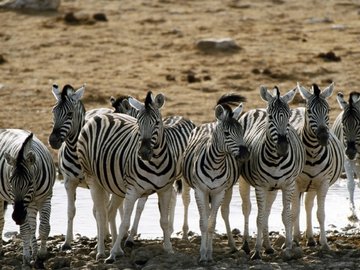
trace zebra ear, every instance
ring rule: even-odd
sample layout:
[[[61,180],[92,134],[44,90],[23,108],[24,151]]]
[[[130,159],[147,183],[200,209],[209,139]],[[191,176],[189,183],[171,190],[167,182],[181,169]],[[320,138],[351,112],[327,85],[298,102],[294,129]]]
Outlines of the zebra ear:
[[[233,118],[237,120],[239,120],[241,113],[243,109],[243,104],[241,103],[240,102],[239,106],[236,107],[233,111]]]
[[[260,89],[260,95],[263,100],[268,102],[269,101],[274,97],[269,93],[269,92],[267,88],[265,86],[261,86]]]
[[[4,156],[7,162],[10,166],[15,166],[16,164],[16,159],[13,157],[7,152],[6,153],[5,151]]]
[[[332,95],[334,88],[334,82],[332,82],[329,86],[322,91],[320,95],[322,98],[326,99]]]
[[[297,88],[295,88],[291,90],[284,95],[283,95],[282,99],[283,97],[284,102],[288,103],[292,101],[297,91]]]
[[[134,108],[134,109],[138,111],[144,108],[144,104],[143,104],[139,101],[136,99],[132,97],[131,96],[128,100],[130,106]]]
[[[308,100],[311,96],[312,95],[310,91],[308,91],[305,87],[301,86],[299,82],[297,84],[297,89],[298,89],[300,93],[303,98],[304,99]]]
[[[61,93],[57,84],[53,84],[52,87],[52,92],[57,101],[61,99]]]
[[[154,102],[157,108],[160,109],[165,103],[165,96],[161,93],[159,94],[155,97]]]
[[[80,100],[83,96],[85,89],[85,84],[82,86],[77,90],[76,91],[76,92],[72,94],[72,98],[75,102],[76,101]]]
[[[224,120],[226,116],[226,112],[222,106],[222,104],[221,106],[220,104],[216,106],[215,109],[215,116],[217,120],[222,121]]]
[[[344,99],[344,96],[340,91],[337,95],[337,100],[342,110],[344,110],[348,104],[347,103]]]

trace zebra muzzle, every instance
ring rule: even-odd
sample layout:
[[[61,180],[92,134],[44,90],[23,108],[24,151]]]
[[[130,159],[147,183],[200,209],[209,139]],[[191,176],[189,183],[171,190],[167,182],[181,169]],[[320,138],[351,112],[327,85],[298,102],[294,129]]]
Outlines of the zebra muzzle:
[[[15,201],[14,206],[14,210],[12,215],[12,219],[14,220],[17,225],[21,225],[24,224],[25,220],[26,220],[27,212],[24,205],[23,201]]]
[[[50,136],[49,138],[49,142],[50,146],[54,149],[59,149],[61,146],[63,141],[61,139],[57,134],[53,132]]]
[[[327,146],[329,137],[329,132],[326,126],[320,126],[317,130],[316,134],[318,141],[321,146]]]
[[[280,135],[278,136],[277,147],[277,153],[280,157],[284,156],[288,153],[289,145],[288,139],[286,135]]]
[[[149,140],[143,140],[140,145],[140,147],[138,153],[141,159],[146,161],[150,161],[153,155],[153,149],[151,147],[151,141]]]
[[[357,153],[356,146],[355,147],[355,142],[348,142],[347,145],[345,152],[346,156],[351,160],[355,159],[355,157]]]
[[[245,146],[240,146],[239,148],[238,155],[236,157],[237,160],[241,162],[247,161],[250,157],[250,152],[249,152],[247,147]]]

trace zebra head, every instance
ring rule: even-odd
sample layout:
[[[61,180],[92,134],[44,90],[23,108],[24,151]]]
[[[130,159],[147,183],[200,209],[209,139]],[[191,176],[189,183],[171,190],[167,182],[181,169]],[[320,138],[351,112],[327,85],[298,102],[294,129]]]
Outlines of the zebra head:
[[[291,115],[291,111],[288,103],[292,101],[296,93],[296,88],[289,91],[284,95],[280,97],[280,92],[277,86],[273,89],[273,94],[271,94],[265,86],[260,86],[260,92],[261,98],[268,103],[267,109],[268,119],[268,130],[270,137],[276,146],[277,155],[281,157],[286,155],[288,153],[289,145],[288,131],[289,125],[289,119]]]
[[[337,98],[339,104],[343,111],[342,118],[342,122],[344,138],[345,146],[346,148],[345,153],[350,160],[354,159],[360,147],[360,93],[356,92],[351,92],[349,98],[349,104],[344,100],[344,96],[342,93],[338,93]]]
[[[163,132],[163,128],[162,117],[160,111],[165,102],[165,98],[163,94],[159,94],[154,98],[150,90],[147,94],[144,104],[133,98],[129,98],[129,103],[137,112],[137,119],[139,134],[139,141],[140,145],[138,153],[143,160],[150,161],[153,156],[154,152],[154,148],[159,147],[162,141]]]
[[[77,130],[72,129],[78,128],[77,125],[81,127],[82,123],[74,123],[77,121],[83,121],[83,119],[79,117],[81,113],[84,113],[84,109],[82,104],[80,100],[82,97],[85,89],[85,85],[84,85],[75,91],[73,87],[69,85],[64,85],[62,92],[60,92],[58,87],[55,83],[52,88],[52,91],[56,99],[56,104],[53,108],[53,129],[51,135],[50,133],[49,142],[50,146],[54,149],[59,149],[64,141],[73,134],[76,134]]]
[[[321,146],[325,146],[328,144],[329,134],[329,105],[326,99],[332,95],[334,87],[334,82],[327,87],[322,92],[316,84],[313,84],[312,91],[310,91],[303,87],[298,83],[297,87],[302,97],[306,100],[306,104],[305,121],[307,121],[311,131],[317,138],[318,142]]]
[[[27,208],[29,204],[33,199],[35,189],[34,184],[33,166],[34,166],[36,158],[34,153],[32,150],[32,142],[33,134],[31,133],[25,140],[18,153],[17,157],[13,157],[10,153],[6,152],[4,155],[8,165],[11,167],[9,178],[10,191],[10,195],[14,203],[14,210],[12,215],[12,219],[16,222],[17,225],[22,225],[26,220],[27,212]]]
[[[129,115],[135,117],[137,117],[137,113],[138,111],[131,106],[129,102],[129,99],[134,97],[128,96],[123,95],[117,98],[111,96],[110,101],[115,113],[121,113]]]
[[[244,132],[243,128],[239,122],[240,115],[242,111],[243,107],[241,102],[233,111],[229,105],[243,101],[245,101],[245,98],[239,95],[232,94],[228,94],[221,97],[218,102],[217,106],[215,108],[215,116],[217,120],[217,124],[214,133],[215,143],[217,147],[221,152],[229,154],[235,157],[238,161],[243,162],[249,159],[250,154],[247,147],[244,142]]]

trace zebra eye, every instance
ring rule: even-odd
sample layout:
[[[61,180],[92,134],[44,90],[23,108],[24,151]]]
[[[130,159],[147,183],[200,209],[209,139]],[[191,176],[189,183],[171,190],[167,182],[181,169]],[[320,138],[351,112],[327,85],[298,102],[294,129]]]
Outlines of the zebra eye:
[[[224,135],[227,136],[231,135],[230,134],[230,132],[228,131],[224,131]]]
[[[73,114],[73,112],[68,112],[67,115],[68,118],[72,118]]]

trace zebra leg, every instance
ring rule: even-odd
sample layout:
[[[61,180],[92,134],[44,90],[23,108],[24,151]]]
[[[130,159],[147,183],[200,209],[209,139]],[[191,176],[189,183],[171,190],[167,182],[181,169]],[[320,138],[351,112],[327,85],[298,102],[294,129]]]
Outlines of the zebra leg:
[[[5,206],[5,202],[2,200],[0,200],[0,258],[2,257],[3,253],[2,249],[3,241],[2,237],[3,233],[4,223]]]
[[[307,191],[305,195],[305,200],[306,220],[306,230],[307,246],[314,246],[317,244],[316,243],[313,236],[312,221],[312,210],[314,202],[314,197],[315,199],[316,193],[313,191]]]
[[[65,238],[65,241],[61,248],[63,250],[67,250],[71,249],[71,244],[73,240],[73,220],[76,213],[75,203],[76,197],[76,189],[79,183],[78,180],[72,179],[67,176],[65,176],[65,183],[64,185],[66,190],[67,196],[67,213],[68,217],[67,226],[67,230]]]
[[[208,239],[207,241],[208,235],[208,230],[209,208],[209,194],[202,191],[196,188],[195,191],[195,198],[197,205],[199,213],[200,218],[199,222],[201,234],[200,256],[200,262],[206,262],[207,260],[207,252],[208,246],[207,248]]]
[[[169,222],[169,205],[170,203],[173,190],[172,186],[166,190],[159,193],[158,194],[159,205],[160,215],[160,223],[163,233],[164,240],[163,247],[164,245],[164,250],[168,253],[174,253],[170,239],[171,237]]]
[[[208,224],[208,229],[207,248],[208,246],[207,253],[207,261],[212,263],[213,259],[213,243],[212,245],[213,239],[213,235],[215,231],[217,214],[220,207],[224,199],[225,193],[224,189],[214,195],[211,195],[211,206]],[[230,233],[231,235],[231,231],[230,229]]]
[[[50,224],[51,204],[51,196],[48,196],[46,200],[39,207],[39,215],[40,215],[39,219],[40,223],[39,228],[40,243],[39,258],[43,260],[44,259],[46,258],[47,254],[47,245],[46,247],[48,237],[50,232]]]
[[[319,241],[322,249],[325,250],[330,250],[330,248],[327,242],[325,227],[325,203],[326,197],[328,190],[328,185],[327,181],[324,181],[324,183],[318,191],[317,194],[317,202],[318,206],[317,213],[317,217],[320,227],[320,236]]]
[[[251,211],[250,189],[250,185],[242,178],[240,178],[239,185],[239,192],[241,197],[242,203],[242,210],[244,218],[244,224],[243,243],[241,249],[245,251],[247,255],[248,254],[250,253],[250,249],[248,241],[249,241],[249,218]]]
[[[182,229],[183,233],[182,239],[184,240],[188,240],[189,225],[188,224],[188,212],[190,201],[190,187],[182,178],[182,200],[184,208],[184,217]]]
[[[269,254],[273,254],[274,252],[274,250],[272,246],[271,245],[269,237],[268,222],[269,217],[273,203],[276,198],[277,194],[277,190],[273,190],[275,191],[268,191],[267,193],[265,205],[265,211],[263,225],[263,246],[265,249],[265,253]]]
[[[89,188],[90,186],[91,195],[94,205],[97,227],[97,251],[96,260],[105,257],[105,234],[107,223],[107,213],[106,209],[107,195],[105,190],[92,178],[88,178]]]
[[[109,225],[110,225],[111,234],[112,242],[112,246],[114,246],[117,236],[116,219],[116,215],[118,208],[122,213],[123,205],[123,198],[120,197],[116,195],[112,194],[107,208]]]
[[[262,240],[263,236],[262,233],[264,229],[264,218],[266,213],[265,212],[266,207],[267,193],[266,191],[260,188],[256,188],[255,190],[258,209],[257,220],[257,235],[255,247],[255,251],[251,258],[253,260],[257,259],[261,259],[261,254],[260,256],[262,245]]]
[[[285,187],[282,191],[282,202],[283,204],[282,219],[285,229],[285,237],[286,239],[285,244],[285,248],[286,248],[285,252],[289,252],[292,248],[292,219],[291,206],[292,198],[294,191],[295,182],[292,182],[289,186]]]
[[[148,198],[149,197],[145,196],[138,199],[137,204],[135,217],[133,221],[133,224],[131,228],[130,233],[125,242],[125,246],[132,247],[134,244],[134,237],[137,235],[138,227],[141,215],[145,206],[145,204]]]
[[[355,161],[350,160],[347,158],[345,158],[344,166],[346,175],[347,177],[347,188],[349,193],[350,209],[350,214],[348,215],[348,219],[351,221],[357,221],[358,219],[356,213],[354,199],[355,182],[354,180],[355,162]]]
[[[23,241],[23,265],[30,265],[31,260],[30,245],[31,237],[32,237],[30,225],[28,221],[30,219],[26,218],[28,219],[21,225],[20,226],[20,235]]]
[[[171,200],[170,200],[169,217],[169,229],[170,237],[174,231],[174,218],[176,205],[177,197],[177,193],[174,187],[172,187]]]
[[[223,220],[224,220],[227,233],[228,240],[228,244],[231,250],[231,252],[233,252],[237,251],[237,250],[234,239],[232,233],[229,221],[229,210],[230,204],[232,197],[232,188],[228,188],[230,189],[226,190],[225,195],[223,201],[221,205],[221,212]]]
[[[291,208],[292,214],[293,234],[293,240],[299,245],[301,239],[300,224],[300,202],[301,194],[303,193],[300,193],[297,186],[295,186],[295,190],[292,199],[292,204]]]
[[[109,257],[105,259],[105,263],[113,263],[116,259],[117,256],[121,256],[125,254],[121,246],[121,242],[123,238],[129,230],[131,217],[134,207],[135,204],[139,197],[139,193],[138,195],[135,190],[131,189],[128,189],[124,200],[124,214],[123,218],[119,227],[119,233],[113,246],[110,252],[110,253]]]

